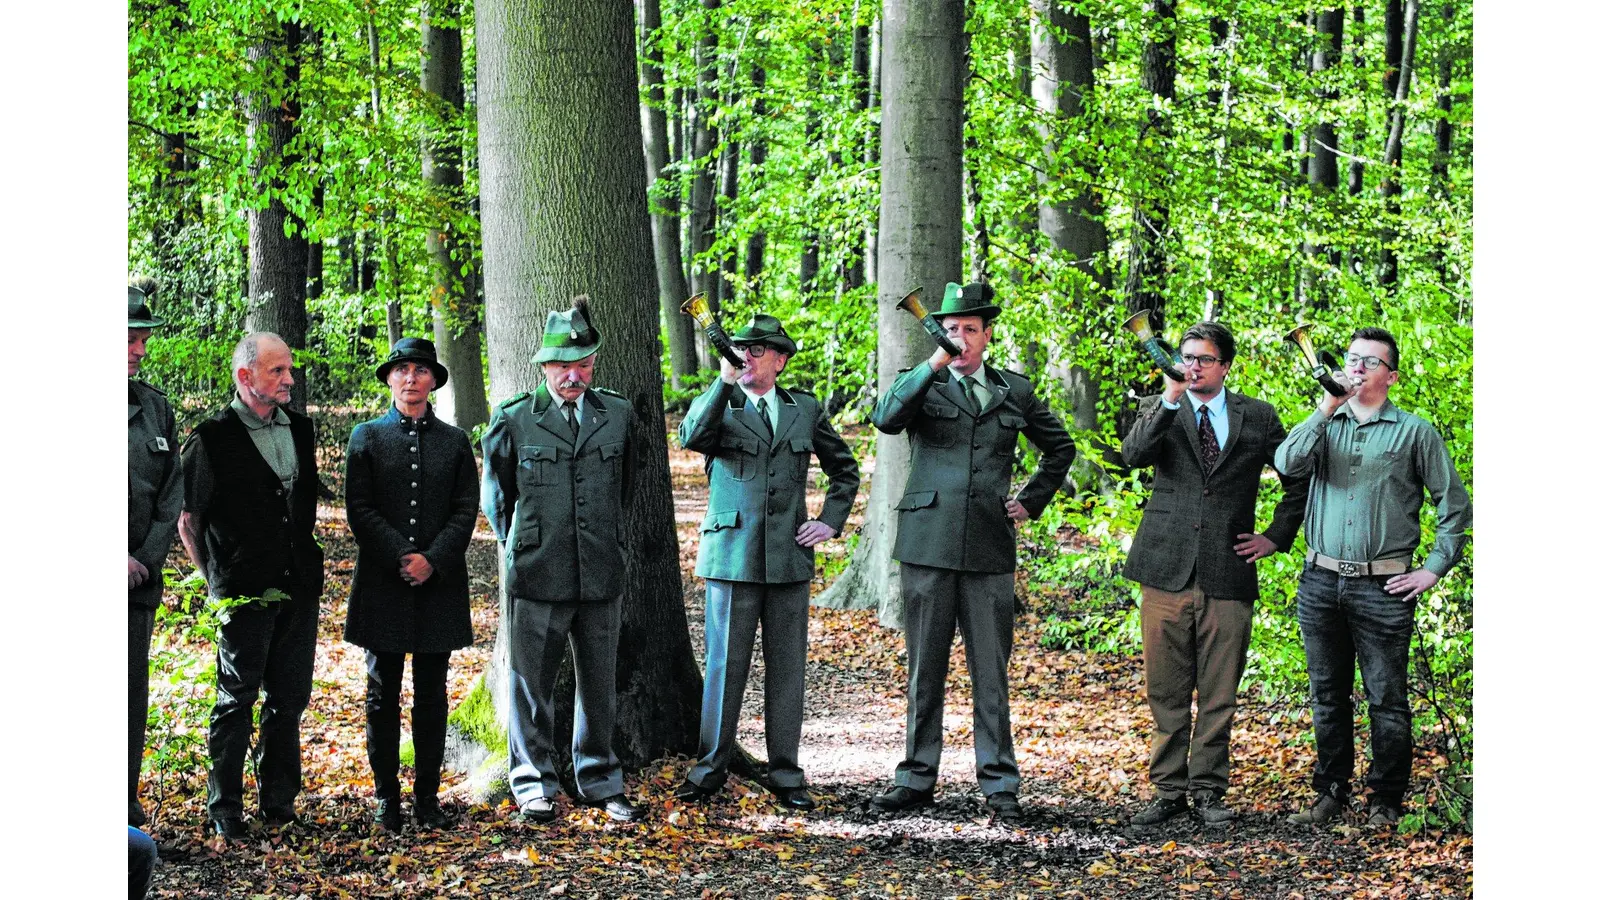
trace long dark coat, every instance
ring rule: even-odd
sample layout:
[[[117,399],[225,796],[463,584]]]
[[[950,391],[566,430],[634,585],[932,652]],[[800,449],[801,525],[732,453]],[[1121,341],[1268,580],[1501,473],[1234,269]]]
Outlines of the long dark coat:
[[[436,418],[430,405],[426,413],[415,421],[391,407],[386,416],[358,425],[351,435],[346,458],[346,495],[349,524],[358,545],[356,570],[348,605],[345,640],[371,650],[383,652],[440,653],[472,644],[468,577],[465,554],[477,517],[477,471],[467,433]],[[435,571],[423,585],[412,587],[399,577],[400,557],[421,551]]]

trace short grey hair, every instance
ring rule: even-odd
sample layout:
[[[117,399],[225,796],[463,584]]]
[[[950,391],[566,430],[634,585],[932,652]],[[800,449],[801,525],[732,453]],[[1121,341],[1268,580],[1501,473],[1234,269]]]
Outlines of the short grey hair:
[[[232,372],[234,380],[238,384],[238,370],[243,369],[254,370],[259,359],[262,340],[271,339],[286,344],[281,337],[274,333],[265,331],[259,331],[248,334],[237,343],[232,353]]]

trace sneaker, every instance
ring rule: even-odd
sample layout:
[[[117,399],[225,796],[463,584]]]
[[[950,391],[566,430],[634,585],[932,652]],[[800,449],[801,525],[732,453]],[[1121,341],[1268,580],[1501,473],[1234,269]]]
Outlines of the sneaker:
[[[1153,802],[1131,819],[1131,824],[1135,826],[1148,826],[1158,824],[1183,814],[1189,809],[1187,799],[1182,796],[1170,799],[1158,796]]]
[[[1232,821],[1237,817],[1236,813],[1223,804],[1221,792],[1202,790],[1194,793],[1193,810],[1205,825],[1221,825]]]
[[[1375,800],[1368,803],[1368,811],[1367,824],[1376,827],[1392,827],[1396,825],[1400,817],[1400,811],[1397,806],[1385,801]]]
[[[1346,806],[1345,802],[1330,793],[1321,793],[1311,807],[1306,810],[1289,816],[1289,823],[1296,825],[1319,825],[1335,820],[1341,816]]]

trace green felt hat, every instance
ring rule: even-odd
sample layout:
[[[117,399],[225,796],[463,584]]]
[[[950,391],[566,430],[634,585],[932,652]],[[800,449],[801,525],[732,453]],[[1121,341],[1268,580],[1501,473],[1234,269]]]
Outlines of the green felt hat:
[[[154,315],[150,305],[150,297],[154,292],[153,284],[145,289],[131,285],[128,288],[128,328],[155,328],[164,325],[164,320]]]
[[[931,311],[931,315],[936,319],[954,315],[982,317],[986,323],[1001,314],[1001,308],[993,304],[994,290],[986,283],[977,282],[964,285],[953,283],[946,283],[943,299],[939,308]]]
[[[587,309],[588,295],[573,297],[571,309],[552,311],[548,315],[540,349],[532,359],[536,364],[555,361],[574,362],[594,354],[602,344],[602,337],[591,321]]]
[[[767,345],[780,352],[790,356],[796,354],[797,346],[777,318],[767,314],[754,314],[747,325],[729,335],[732,343],[759,343]]]

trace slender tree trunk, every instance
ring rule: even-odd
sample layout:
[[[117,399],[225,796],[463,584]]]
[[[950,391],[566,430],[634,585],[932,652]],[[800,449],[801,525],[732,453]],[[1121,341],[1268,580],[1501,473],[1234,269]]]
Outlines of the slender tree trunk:
[[[1155,100],[1147,108],[1140,130],[1139,146],[1151,148],[1151,191],[1135,199],[1126,290],[1130,310],[1150,309],[1152,328],[1159,332],[1164,326],[1165,287],[1168,262],[1168,220],[1171,164],[1166,155],[1171,138],[1170,109],[1175,96],[1176,60],[1176,0],[1148,0],[1146,10],[1154,13],[1155,20],[1142,54],[1141,86]]]
[[[281,174],[264,182],[269,166],[284,171],[297,167],[301,160],[286,152],[295,136],[300,109],[298,94],[301,25],[293,21],[270,25],[263,23],[264,37],[248,49],[249,66],[258,73],[282,71],[282,79],[268,79],[275,89],[252,92],[245,98],[246,136],[250,151],[251,173],[261,191],[273,191],[273,199],[248,212],[248,293],[250,305],[245,324],[249,330],[276,332],[291,348],[306,348],[307,320],[305,301],[307,262],[307,242],[304,222],[289,212],[279,197],[286,184]],[[291,407],[303,413],[310,390],[304,367],[296,365]]]
[[[1074,9],[1065,8],[1059,0],[1031,0],[1033,25],[1030,53],[1033,62],[1032,97],[1040,114],[1046,171],[1051,173],[1067,163],[1059,161],[1061,141],[1087,129],[1084,99],[1094,90],[1095,80],[1089,19]],[[1101,216],[1101,199],[1090,186],[1098,172],[1088,168],[1084,173],[1084,188],[1061,203],[1047,199],[1038,204],[1038,227],[1065,263],[1102,292],[1109,291],[1112,279],[1106,267],[1107,235]],[[1092,429],[1096,426],[1099,382],[1086,368],[1073,364],[1062,375],[1076,428]],[[1065,300],[1074,303],[1102,303],[1107,295],[1083,289]],[[1052,178],[1043,172],[1037,177],[1042,190],[1048,188]],[[1074,347],[1083,335],[1073,335],[1068,339]]]
[[[528,348],[538,346],[547,309],[565,307],[575,294],[588,293],[594,318],[606,341],[598,357],[596,383],[620,391],[636,409],[644,431],[634,491],[623,516],[628,545],[618,670],[618,754],[631,769],[667,754],[691,752],[696,747],[701,677],[692,653],[680,579],[659,370],[659,304],[654,272],[638,101],[633,10],[630,0],[478,0],[477,13],[481,185],[491,390],[497,400],[535,386],[539,375]],[[571,688],[558,692],[561,735],[570,732]],[[493,665],[505,666],[503,626]],[[494,698],[503,723],[507,697],[502,690]]]
[[[1336,126],[1329,120],[1320,120],[1313,124],[1310,133],[1311,152],[1308,173],[1308,181],[1316,198],[1325,198],[1337,188],[1339,179]],[[1321,257],[1332,265],[1338,265],[1330,257],[1329,248],[1306,239],[1302,244],[1303,261],[1296,289],[1297,306],[1325,311],[1328,305],[1323,274],[1318,261]],[[1311,69],[1314,82],[1318,73],[1330,73],[1339,63],[1342,52],[1344,11],[1342,7],[1321,12],[1317,16],[1317,44],[1312,54]],[[1317,97],[1331,103],[1339,98],[1336,90],[1318,85],[1315,90]]]
[[[764,67],[757,65],[752,68],[751,77],[753,127],[758,130],[749,143],[750,175],[751,179],[763,179],[768,150],[767,140],[762,132],[767,115],[766,88],[766,71]],[[751,234],[747,241],[745,255],[745,279],[757,303],[763,292],[766,248],[768,238],[765,230],[757,230]]]
[[[1392,295],[1398,283],[1398,259],[1395,247],[1399,237],[1395,226],[1400,214],[1400,180],[1406,103],[1412,78],[1418,30],[1419,0],[1406,0],[1404,7],[1400,56],[1393,89],[1389,126],[1383,154],[1383,174],[1380,184],[1380,193],[1384,202],[1384,222],[1378,267],[1380,285]]]
[[[733,210],[739,191],[739,167],[740,145],[739,141],[729,140],[725,144],[719,165],[720,173],[720,185],[718,201],[720,224],[724,231],[731,233],[736,226]],[[738,266],[737,244],[729,243],[720,263],[721,275],[718,279],[719,302],[723,304],[731,302],[736,294],[736,283],[738,279]]]
[[[717,107],[718,49],[718,33],[716,27],[706,27],[698,46],[696,65],[698,69],[695,101],[691,165],[693,173],[690,198],[690,218],[691,290],[695,293],[705,292],[714,310],[720,307],[718,268],[715,262],[705,257],[715,238],[716,203],[715,198],[718,135],[710,120]],[[701,366],[710,368],[715,366],[708,346],[701,340]],[[713,18],[720,7],[720,0],[701,0],[701,7]]]
[[[468,432],[489,420],[483,373],[480,316],[471,277],[473,248],[459,227],[447,222],[429,227],[424,237],[432,271],[431,309],[434,339],[440,359],[451,375],[447,384],[436,392],[435,403],[439,416]],[[436,104],[443,120],[456,124],[463,111],[464,96],[459,0],[435,0],[438,6],[423,5],[421,81],[424,93]],[[421,174],[442,206],[467,216],[463,185],[461,150],[454,126],[424,136],[421,147]]]
[[[678,310],[689,295],[683,268],[679,213],[679,183],[675,177],[664,184],[658,184],[667,168],[671,143],[665,105],[664,78],[658,32],[661,26],[660,0],[642,0],[640,22],[641,72],[643,87],[643,124],[648,185],[653,198],[651,208],[654,258],[662,317],[666,324],[670,357],[671,384],[674,390],[683,390],[698,368],[695,346],[696,327],[693,319]]]
[[[961,53],[964,13],[962,0],[885,0],[883,10],[883,118],[877,335],[878,391],[886,391],[900,369],[928,357],[931,343],[918,323],[894,307],[906,290],[919,285],[936,294],[946,282],[961,280],[962,140],[964,66]],[[905,436],[880,435],[860,545],[845,572],[816,601],[819,605],[850,608],[876,608],[884,625],[903,628],[904,614],[898,567],[890,563],[898,518],[895,510],[909,472],[909,445]]]
[[[872,99],[871,68],[872,46],[872,31],[870,23],[861,19],[861,4],[858,0],[853,16],[851,74],[854,93],[854,108],[860,121],[865,121]],[[860,287],[867,283],[866,264],[867,236],[864,230],[861,234],[852,236],[845,264],[843,289],[847,291]],[[866,156],[864,151],[861,158],[865,162]]]
[[[1368,135],[1364,100],[1363,112],[1356,117],[1351,146],[1356,149],[1348,170],[1347,192],[1352,197],[1359,196],[1364,186],[1365,165],[1363,151]],[[1358,4],[1352,11],[1352,42],[1351,63],[1356,72],[1363,72],[1366,62],[1363,52],[1363,46],[1365,38],[1365,8]],[[1367,92],[1363,91],[1361,95],[1366,96]]]
[[[876,108],[881,104],[882,84],[882,60],[881,17],[873,20],[871,28],[870,75],[868,110]],[[878,234],[876,221],[869,221],[866,229],[864,245],[864,282],[876,284],[879,280],[878,271]],[[865,142],[865,160],[869,166],[880,161],[880,127],[872,127],[869,114]]]

